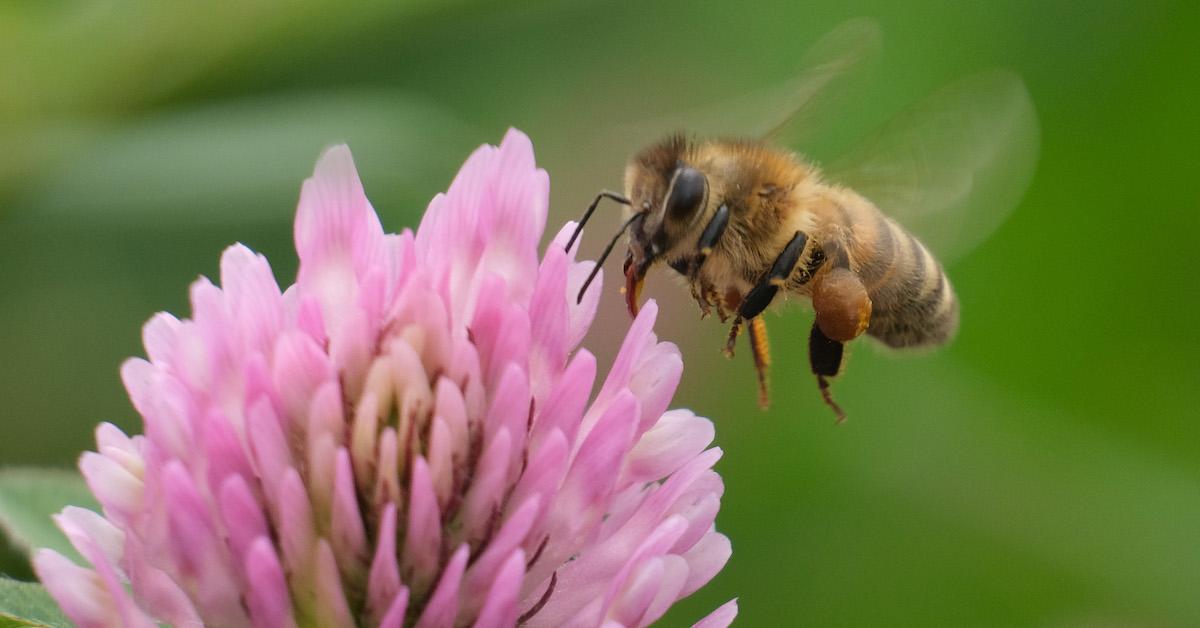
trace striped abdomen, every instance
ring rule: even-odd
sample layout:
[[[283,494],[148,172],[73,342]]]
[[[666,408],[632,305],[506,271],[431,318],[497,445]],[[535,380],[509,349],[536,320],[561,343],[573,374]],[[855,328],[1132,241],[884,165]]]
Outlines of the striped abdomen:
[[[956,333],[959,317],[959,306],[951,286],[941,266],[916,238],[864,200],[860,202],[840,204],[842,217],[850,227],[846,244],[849,251],[851,269],[859,276],[872,300],[871,317],[867,333],[891,347],[901,348],[937,345],[947,341]]]

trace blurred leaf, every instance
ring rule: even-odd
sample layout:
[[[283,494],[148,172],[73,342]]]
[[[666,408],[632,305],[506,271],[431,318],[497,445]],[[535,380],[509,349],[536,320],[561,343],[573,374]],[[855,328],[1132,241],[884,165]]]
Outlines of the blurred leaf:
[[[51,517],[67,505],[100,510],[79,472],[55,469],[21,468],[0,469],[0,529],[6,534],[10,541],[30,554],[38,548],[50,548],[78,562],[83,562],[78,554],[55,525]]]
[[[92,112],[124,112],[163,100],[191,83],[277,51],[294,56],[301,49],[335,45],[338,40],[381,22],[402,20],[447,2],[369,0],[350,5],[332,0],[300,0],[283,3],[266,0],[221,0],[196,4],[143,1],[110,3],[96,2],[0,3],[0,85],[0,109],[34,116],[73,110]]]
[[[205,225],[270,221],[289,218],[293,207],[275,202],[280,198],[296,198],[299,187],[324,147],[343,141],[350,144],[372,197],[409,193],[426,199],[445,184],[444,178],[479,140],[436,108],[387,91],[295,94],[174,111],[114,130],[47,170],[20,201],[29,219],[68,219],[83,224],[166,226]]]
[[[40,584],[22,582],[0,577],[0,628],[35,627],[68,627],[72,625],[62,613],[54,601]]]

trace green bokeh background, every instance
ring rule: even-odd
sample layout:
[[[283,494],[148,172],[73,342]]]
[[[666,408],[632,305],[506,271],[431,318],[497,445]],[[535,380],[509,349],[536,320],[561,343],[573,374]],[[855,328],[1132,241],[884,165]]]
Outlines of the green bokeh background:
[[[61,1],[0,4],[0,463],[70,466],[101,419],[139,430],[116,373],[123,357],[140,354],[140,325],[156,310],[188,313],[186,286],[199,274],[215,276],[221,248],[237,240],[267,254],[282,282],[295,276],[290,225],[298,189],[323,145],[348,140],[386,228],[414,226],[430,195],[444,188],[468,150],[516,126],[529,133],[552,180],[552,226],[575,216],[598,187],[618,187],[626,148],[600,150],[599,129],[710,103],[787,77],[807,44],[849,17],[874,16],[884,31],[884,49],[870,86],[833,119],[841,130],[864,130],[946,82],[979,69],[1003,65],[1024,76],[1040,115],[1043,151],[1030,191],[1008,221],[984,245],[949,268],[963,303],[963,328],[954,346],[931,355],[904,359],[859,346],[835,389],[852,420],[836,427],[815,392],[803,356],[809,316],[797,308],[771,317],[775,356],[773,409],[759,412],[748,358],[720,359],[723,326],[695,321],[694,306],[664,281],[647,288],[663,302],[659,334],[682,345],[687,369],[676,401],[716,419],[726,488],[718,526],[734,540],[734,558],[710,586],[675,608],[665,624],[685,625],[730,597],[740,597],[739,626],[1200,626],[1200,297],[1195,267],[1200,229],[1199,5],[1194,2],[832,2],[694,3],[688,2],[368,3],[306,2],[116,3]],[[625,323],[611,280],[599,325],[587,341],[607,361]],[[605,215],[591,233],[616,227],[616,215]],[[27,573],[10,555],[0,571]]]

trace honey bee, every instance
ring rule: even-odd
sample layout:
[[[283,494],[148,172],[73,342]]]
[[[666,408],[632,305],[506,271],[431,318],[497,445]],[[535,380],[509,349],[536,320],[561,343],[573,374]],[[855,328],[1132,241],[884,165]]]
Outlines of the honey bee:
[[[1011,73],[995,72],[972,77],[943,89],[901,116],[847,158],[833,163],[829,176],[809,160],[766,139],[698,139],[676,132],[636,152],[625,167],[623,193],[602,191],[585,212],[568,248],[603,198],[626,206],[625,221],[598,261],[597,271],[622,234],[628,234],[624,291],[629,312],[636,316],[641,288],[649,270],[662,262],[684,278],[704,317],[714,311],[723,322],[733,320],[724,351],[730,356],[743,326],[747,327],[758,377],[760,405],[768,404],[766,371],[770,361],[765,322],[760,315],[782,295],[809,299],[815,315],[809,338],[809,361],[823,399],[842,421],[846,415],[831,395],[829,380],[842,370],[846,344],[864,334],[895,349],[934,347],[953,339],[959,324],[959,301],[942,265],[922,240],[910,233],[894,216],[905,214],[918,223],[938,222],[949,239],[978,239],[985,228],[957,229],[970,223],[952,214],[965,206],[987,206],[992,215],[977,220],[994,228],[1027,186],[1036,152],[1036,118],[1022,82]],[[845,41],[845,27],[833,40]],[[860,22],[851,31],[864,32]]]

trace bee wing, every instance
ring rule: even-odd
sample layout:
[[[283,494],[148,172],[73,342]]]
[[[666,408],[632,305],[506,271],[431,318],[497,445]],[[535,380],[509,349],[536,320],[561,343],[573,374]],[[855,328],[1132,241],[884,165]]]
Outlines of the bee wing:
[[[626,130],[641,144],[647,137],[661,135],[665,130],[681,129],[701,137],[762,137],[784,144],[794,145],[807,139],[809,132],[820,130],[821,125],[807,124],[818,116],[838,90],[828,87],[867,65],[864,63],[880,50],[881,35],[879,25],[870,18],[856,18],[840,24],[813,44],[801,58],[798,71],[791,79],[720,101],[716,104],[626,126]]]
[[[999,227],[1022,197],[1032,177],[1039,147],[1039,128],[1033,104],[1022,80],[1009,71],[991,71],[967,77],[949,84],[898,115],[825,169],[826,179],[857,191],[914,233],[945,262],[965,254]]]
[[[781,145],[800,145],[815,131],[825,126],[816,123],[834,99],[846,90],[830,89],[829,85],[869,66],[869,61],[878,55],[881,45],[881,32],[878,23],[869,18],[856,18],[843,23],[817,41],[803,56],[800,65],[802,71],[794,78],[771,91],[776,95],[761,94],[762,115],[746,135],[750,137],[759,137]]]

